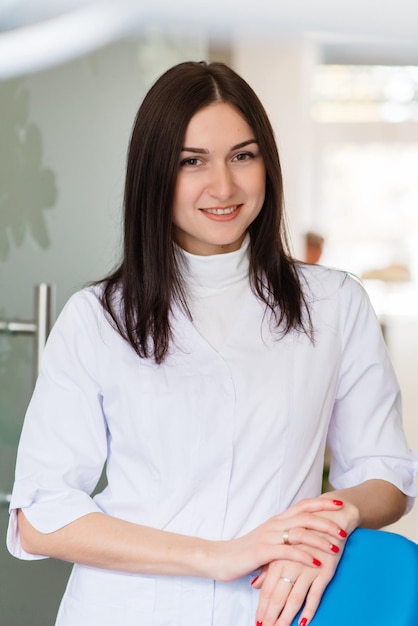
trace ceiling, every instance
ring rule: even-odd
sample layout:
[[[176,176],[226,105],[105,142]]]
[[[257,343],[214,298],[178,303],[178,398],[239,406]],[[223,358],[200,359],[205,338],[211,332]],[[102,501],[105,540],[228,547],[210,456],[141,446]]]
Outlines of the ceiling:
[[[151,27],[186,34],[202,33],[226,43],[238,35],[255,41],[259,38],[273,38],[278,41],[285,38],[309,38],[319,43],[326,62],[371,63],[418,65],[418,0],[347,0],[343,3],[331,0],[261,0],[252,3],[245,0],[212,0],[206,3],[193,0],[0,0],[0,79],[60,63],[130,34],[144,32]]]

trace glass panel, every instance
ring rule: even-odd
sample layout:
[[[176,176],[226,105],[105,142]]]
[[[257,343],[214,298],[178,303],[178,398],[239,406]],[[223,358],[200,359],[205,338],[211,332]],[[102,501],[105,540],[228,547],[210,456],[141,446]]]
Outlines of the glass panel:
[[[24,413],[32,391],[32,375],[33,339],[26,337],[12,337],[11,335],[1,334],[0,339],[0,473],[1,481],[0,490],[10,490],[13,483],[14,468],[16,447],[19,439]],[[0,309],[0,319],[5,317]]]

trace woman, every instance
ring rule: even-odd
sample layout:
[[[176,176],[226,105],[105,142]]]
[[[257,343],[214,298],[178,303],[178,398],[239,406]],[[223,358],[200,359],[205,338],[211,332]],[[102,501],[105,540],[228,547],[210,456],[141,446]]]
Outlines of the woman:
[[[401,517],[414,494],[413,477],[416,471],[401,428],[399,391],[374,314],[360,284],[345,273],[296,263],[288,253],[284,231],[281,170],[272,130],[261,103],[247,84],[225,65],[187,62],[168,70],[153,86],[138,111],[129,148],[125,192],[124,254],[121,264],[111,276],[71,297],[50,335],[39,379],[26,417],[19,449],[8,540],[10,552],[21,558],[54,557],[76,563],[55,624],[62,626],[151,624],[155,625],[288,626],[301,607],[300,626],[310,623],[325,588],[335,571],[347,536],[358,526],[380,527]],[[327,440],[333,453],[331,480],[337,490],[320,496],[325,444]],[[92,500],[91,496],[105,463],[108,486]]]

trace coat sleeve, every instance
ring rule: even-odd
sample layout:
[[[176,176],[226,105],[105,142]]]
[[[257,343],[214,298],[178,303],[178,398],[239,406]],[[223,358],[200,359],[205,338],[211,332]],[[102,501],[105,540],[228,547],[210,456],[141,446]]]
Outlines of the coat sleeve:
[[[418,454],[408,449],[402,424],[401,397],[399,386],[389,358],[378,320],[362,284],[347,274],[340,289],[340,320],[341,360],[337,396],[331,420],[328,438],[328,444],[331,450],[330,482],[337,489],[350,487],[370,479],[388,480],[409,496],[408,511],[412,506],[414,496],[418,495],[414,480],[418,470]]]
[[[100,510],[90,496],[102,474],[107,452],[107,430],[102,408],[102,399],[98,373],[98,346],[101,340],[99,329],[100,306],[93,292],[82,291],[72,297],[64,308],[52,330],[45,349],[40,374],[26,414],[18,450],[15,479],[10,507],[10,517],[7,538],[8,549],[13,555],[23,559],[44,558],[27,554],[21,547],[17,522],[17,509],[22,509],[30,523],[40,532],[50,533],[87,514]]]

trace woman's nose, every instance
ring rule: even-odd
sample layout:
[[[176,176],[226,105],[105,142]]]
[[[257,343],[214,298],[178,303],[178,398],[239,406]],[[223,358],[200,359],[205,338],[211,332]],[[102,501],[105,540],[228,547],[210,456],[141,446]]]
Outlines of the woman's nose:
[[[228,200],[232,195],[235,187],[232,173],[227,164],[220,164],[213,167],[211,173],[208,189],[211,196],[223,201]]]

